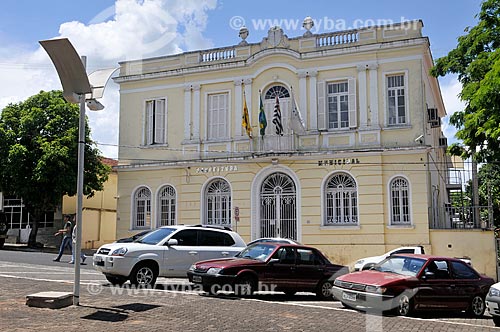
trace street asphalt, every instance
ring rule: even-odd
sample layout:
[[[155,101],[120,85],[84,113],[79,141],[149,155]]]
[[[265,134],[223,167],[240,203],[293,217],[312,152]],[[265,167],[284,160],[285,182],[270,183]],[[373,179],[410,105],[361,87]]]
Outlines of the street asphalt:
[[[158,287],[149,290],[111,287],[102,276],[89,265],[82,266],[81,277],[80,305],[57,309],[50,309],[29,307],[25,304],[27,295],[44,291],[73,291],[73,266],[64,262],[52,263],[53,253],[0,250],[0,331],[104,331],[108,332],[167,331],[371,331],[377,332],[388,331],[497,331],[490,317],[479,319],[469,319],[463,314],[436,314],[410,318],[374,315],[346,309],[337,301],[318,301],[313,294],[303,293],[290,298],[278,293],[262,293],[248,298],[240,299],[229,294],[217,297],[209,296],[190,284],[186,279],[174,279],[158,278]]]

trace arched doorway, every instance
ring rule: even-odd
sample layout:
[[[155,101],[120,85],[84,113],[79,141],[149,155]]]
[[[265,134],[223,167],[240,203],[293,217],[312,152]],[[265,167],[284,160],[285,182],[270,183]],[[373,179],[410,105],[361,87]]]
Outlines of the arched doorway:
[[[275,172],[268,176],[262,183],[260,190],[260,217],[258,231],[260,237],[282,237],[297,240],[297,192],[295,184],[291,177],[281,172]]]

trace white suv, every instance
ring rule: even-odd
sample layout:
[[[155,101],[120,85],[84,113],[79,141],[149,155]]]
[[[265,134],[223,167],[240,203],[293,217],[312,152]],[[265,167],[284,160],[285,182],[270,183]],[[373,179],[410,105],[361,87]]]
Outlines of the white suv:
[[[187,277],[187,271],[192,264],[198,261],[226,257],[232,257],[246,247],[245,243],[239,234],[227,228],[223,228],[198,225],[194,226],[182,226],[166,226],[151,232],[131,243],[112,243],[101,246],[93,257],[93,265],[95,269],[103,273],[108,281],[116,285],[121,285],[128,280],[134,285],[153,286],[158,276],[165,277]]]

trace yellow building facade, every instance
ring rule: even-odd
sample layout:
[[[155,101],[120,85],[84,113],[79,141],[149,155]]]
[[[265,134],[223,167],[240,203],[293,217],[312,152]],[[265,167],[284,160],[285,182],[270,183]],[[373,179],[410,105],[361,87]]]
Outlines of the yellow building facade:
[[[458,257],[469,256],[479,271],[495,276],[494,238],[491,231],[476,229],[457,229],[444,208],[448,202],[447,171],[451,164],[446,152],[446,141],[440,128],[440,119],[446,114],[437,80],[428,74],[433,62],[428,39],[422,35],[422,21],[316,35],[307,31],[302,37],[288,38],[279,27],[271,28],[260,43],[247,44],[245,31],[240,31],[241,42],[235,46],[121,63],[120,74],[115,80],[120,86],[120,124],[116,237],[124,237],[142,230],[173,224],[201,224],[230,226],[249,241],[261,237],[288,237],[319,248],[335,262],[349,265],[361,257],[377,255],[402,245],[423,245],[428,253]],[[241,124],[247,110],[250,136]],[[268,122],[262,136],[262,112]]]
[[[113,169],[109,174],[108,179],[103,185],[104,187],[102,191],[96,191],[91,198],[84,197],[82,211],[82,248],[87,249],[95,249],[104,244],[115,241],[117,232],[116,223],[117,215],[116,211],[117,205],[116,201],[117,193],[117,172]],[[76,212],[76,196],[64,196],[62,204],[62,215],[74,215]],[[114,168],[117,164],[116,160],[106,158],[102,158],[102,163]]]

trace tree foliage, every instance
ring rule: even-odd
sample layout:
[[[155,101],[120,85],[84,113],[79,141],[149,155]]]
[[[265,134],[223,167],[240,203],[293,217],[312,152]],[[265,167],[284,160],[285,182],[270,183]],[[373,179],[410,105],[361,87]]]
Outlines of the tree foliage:
[[[454,113],[450,118],[450,123],[458,129],[456,137],[462,141],[464,145],[458,144],[451,145],[449,150],[451,154],[460,155],[465,158],[470,157],[477,150],[474,157],[479,162],[486,162],[499,159],[500,153],[500,56],[500,0],[485,0],[482,4],[480,13],[476,16],[479,24],[465,30],[467,34],[458,38],[458,45],[445,56],[437,60],[430,73],[435,76],[443,76],[449,73],[457,74],[462,86],[460,97],[466,104],[465,109]]]
[[[54,211],[59,206],[64,195],[72,196],[76,194],[77,182],[79,106],[65,102],[61,91],[54,91],[46,92],[42,91],[22,102],[6,106],[0,115],[0,191],[23,198],[24,203],[32,218],[32,235],[30,239],[30,245],[35,242],[39,217],[46,211]],[[90,196],[97,190],[102,190],[110,170],[108,166],[101,163],[100,153],[90,138],[90,131],[86,125],[85,156],[84,194]]]

